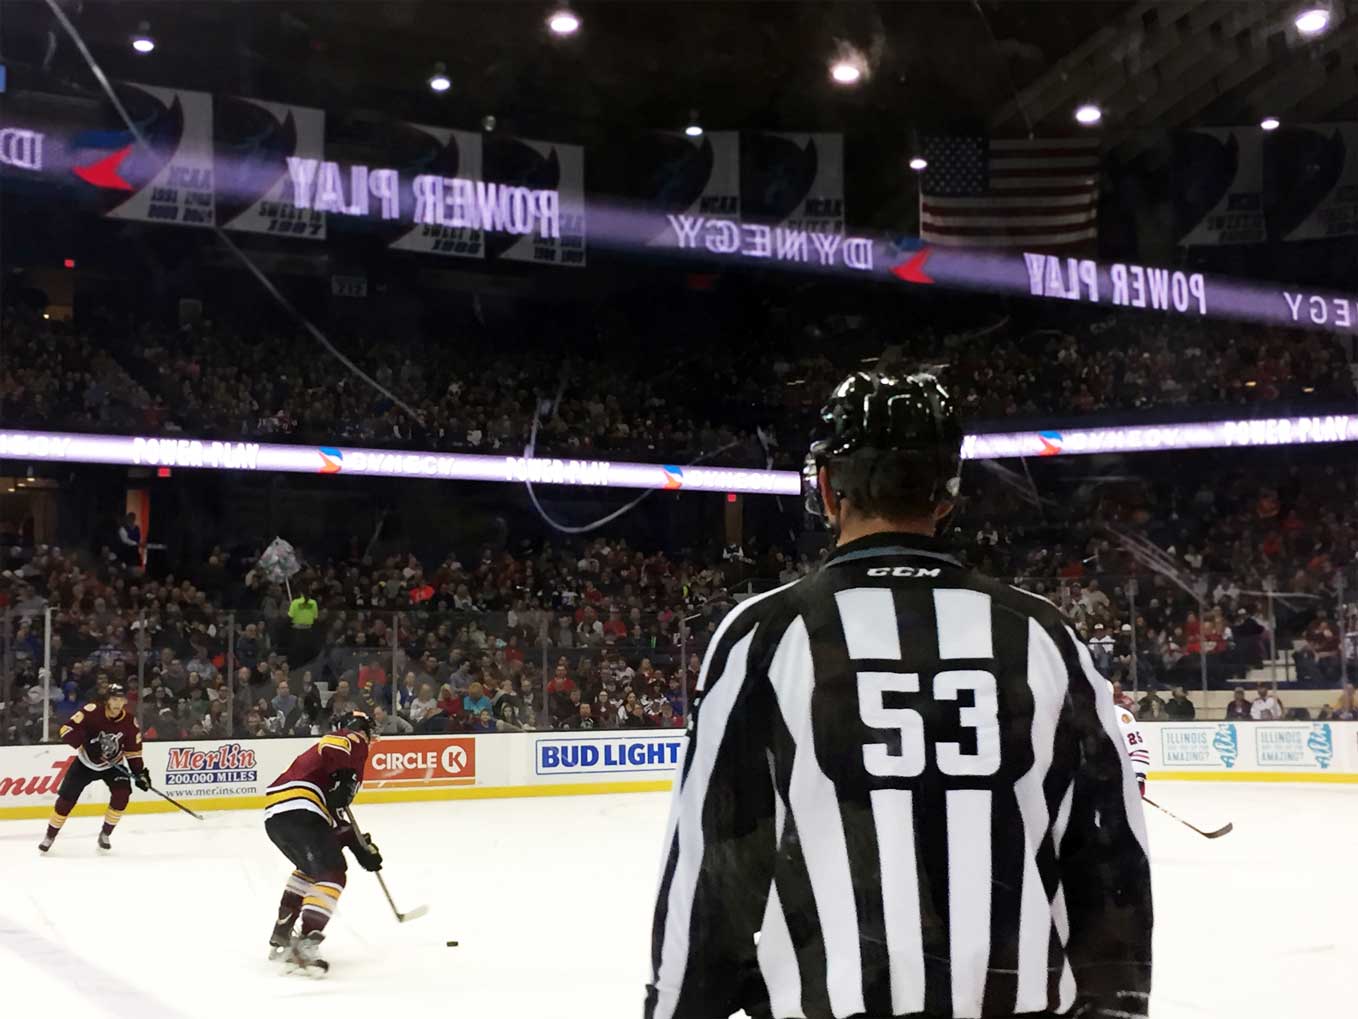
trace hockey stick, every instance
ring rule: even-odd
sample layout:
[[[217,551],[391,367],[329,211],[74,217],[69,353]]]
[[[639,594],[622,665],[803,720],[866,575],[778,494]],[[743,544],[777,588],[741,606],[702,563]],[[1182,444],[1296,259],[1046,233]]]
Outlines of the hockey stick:
[[[204,817],[161,791],[152,785],[149,790],[179,809],[200,821],[206,820]],[[134,780],[134,777],[128,768],[124,765],[115,765],[115,769],[130,780]]]
[[[399,922],[403,923],[420,918],[427,914],[429,910],[428,905],[422,905],[404,914],[398,909],[380,871],[373,871],[393,913]],[[345,808],[343,812],[344,817],[359,838],[366,838],[357,823],[350,808]]]
[[[1154,801],[1143,796],[1143,801],[1159,810],[1167,816],[1191,829],[1195,832],[1209,839],[1215,839],[1230,833],[1233,829],[1233,823],[1229,822],[1221,828],[1210,832],[1202,830],[1182,819]]]

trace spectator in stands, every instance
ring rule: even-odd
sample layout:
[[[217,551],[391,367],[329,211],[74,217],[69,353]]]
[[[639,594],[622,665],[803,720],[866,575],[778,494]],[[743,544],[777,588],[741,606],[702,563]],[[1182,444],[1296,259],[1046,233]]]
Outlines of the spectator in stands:
[[[1137,709],[1137,705],[1131,696],[1124,691],[1121,683],[1115,680],[1112,684],[1112,698],[1115,704],[1130,712],[1135,713]]]
[[[577,686],[567,673],[567,667],[563,659],[558,661],[552,680],[548,683],[546,691],[550,711],[555,725],[571,715],[573,710],[569,703],[571,693],[577,691]]]
[[[1345,682],[1339,699],[1333,708],[1333,719],[1340,721],[1358,721],[1358,698],[1356,698],[1354,684]]]
[[[1093,635],[1090,640],[1088,646],[1096,668],[1104,676],[1110,674],[1115,644],[1114,638],[1108,634],[1102,622],[1095,622],[1093,629]]]
[[[409,717],[411,705],[418,697],[419,688],[415,671],[406,671],[402,683],[397,692],[397,699],[398,703],[394,706],[397,711]]]
[[[318,724],[323,712],[323,706],[320,690],[315,683],[310,670],[303,671],[301,691],[299,696],[302,706],[303,719],[308,726],[314,726]]]
[[[507,703],[513,704],[517,710],[521,704],[521,700],[515,690],[513,681],[509,676],[505,676],[500,680],[499,685],[492,698],[492,714],[498,718],[502,717],[502,706]]]
[[[1165,707],[1165,713],[1171,721],[1190,721],[1195,719],[1196,713],[1194,704],[1188,699],[1185,690],[1182,686],[1177,686],[1172,689],[1172,698]]]
[[[594,717],[599,721],[600,727],[612,728],[617,724],[618,708],[617,704],[613,701],[609,690],[605,688],[600,690],[592,703]]]
[[[677,714],[669,700],[661,700],[659,704],[658,716],[654,724],[661,728],[682,728],[685,724],[683,718]]]
[[[610,607],[608,620],[603,623],[602,630],[605,640],[620,640],[627,636],[628,624],[622,619],[621,610],[615,606]]]
[[[501,703],[500,708],[496,716],[496,731],[503,732],[515,732],[530,731],[534,728],[530,723],[520,717],[515,704],[507,700]]]
[[[66,722],[75,712],[81,710],[83,703],[77,683],[73,681],[67,681],[62,687],[61,699],[52,708],[52,719],[58,724]]]
[[[1100,590],[1099,582],[1095,579],[1090,579],[1081,596],[1080,600],[1087,616],[1091,618],[1099,618],[1109,611],[1109,600],[1107,595]]]
[[[259,637],[259,627],[254,623],[248,623],[237,638],[235,644],[235,655],[238,666],[253,671],[259,663],[261,644]]]
[[[592,730],[599,727],[599,721],[594,718],[592,705],[588,703],[579,703],[575,715],[563,721],[562,728],[576,730]]]
[[[1299,678],[1317,681],[1325,686],[1338,682],[1340,670],[1340,637],[1338,629],[1330,620],[1326,610],[1322,608],[1317,611],[1315,618],[1305,631],[1304,636],[1307,647],[1307,652],[1298,652],[1296,657]]]
[[[376,732],[383,736],[403,736],[412,735],[415,731],[410,722],[398,715],[389,714],[386,708],[380,704],[376,704],[373,710],[373,719]]]
[[[479,681],[474,681],[469,685],[468,692],[463,699],[463,708],[468,716],[478,716],[484,711],[490,713],[493,709],[493,704],[491,699],[485,695],[482,685]]]
[[[275,712],[283,718],[283,727],[289,731],[296,725],[297,719],[301,712],[301,704],[298,697],[291,694],[288,680],[283,680],[278,683],[276,694],[272,702],[272,706]]]
[[[468,726],[468,731],[476,733],[487,733],[496,731],[497,724],[491,716],[490,708],[486,708],[480,712]]]
[[[1138,705],[1136,716],[1139,721],[1163,721],[1167,716],[1163,699],[1152,689],[1142,698]]]
[[[140,565],[142,537],[136,514],[129,512],[117,531],[117,543],[119,555],[123,562],[131,566]]]
[[[1239,658],[1247,668],[1258,668],[1262,666],[1264,657],[1266,629],[1250,612],[1245,606],[1239,606],[1236,611],[1236,618],[1231,628],[1232,636]]]
[[[419,686],[418,695],[410,704],[406,717],[416,727],[434,715],[438,709],[430,684],[424,683]]]
[[[1250,717],[1257,721],[1273,721],[1280,720],[1283,716],[1283,707],[1275,692],[1271,691],[1267,683],[1260,683],[1257,688],[1257,696],[1250,709]]]

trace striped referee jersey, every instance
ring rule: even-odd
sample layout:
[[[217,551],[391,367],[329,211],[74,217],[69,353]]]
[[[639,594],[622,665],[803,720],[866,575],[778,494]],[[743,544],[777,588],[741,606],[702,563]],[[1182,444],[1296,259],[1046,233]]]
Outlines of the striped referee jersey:
[[[1015,1016],[1067,1014],[1133,1019],[1146,1015],[1150,988],[1152,912],[1147,841],[1139,794],[1122,745],[1110,689],[1064,618],[1049,602],[972,573],[928,538],[890,533],[845,544],[812,576],[741,603],[720,625],[704,663],[670,815],[652,933],[652,972],[645,1003],[645,1019],[717,1019],[744,1009],[755,1019]]]

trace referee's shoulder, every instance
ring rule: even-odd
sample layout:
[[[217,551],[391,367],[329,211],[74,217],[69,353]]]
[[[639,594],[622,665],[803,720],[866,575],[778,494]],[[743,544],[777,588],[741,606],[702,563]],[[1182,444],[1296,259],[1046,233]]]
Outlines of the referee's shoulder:
[[[1070,620],[1053,602],[1042,596],[980,573],[972,569],[964,568],[952,578],[944,578],[935,582],[938,587],[960,582],[965,586],[989,595],[993,603],[1008,611],[1034,619],[1048,631],[1061,631],[1071,625]]]
[[[808,582],[815,578],[812,574],[746,598],[735,605],[723,619],[714,638],[715,643],[725,637],[742,634],[761,622],[766,622],[785,614],[790,606],[798,602]]]

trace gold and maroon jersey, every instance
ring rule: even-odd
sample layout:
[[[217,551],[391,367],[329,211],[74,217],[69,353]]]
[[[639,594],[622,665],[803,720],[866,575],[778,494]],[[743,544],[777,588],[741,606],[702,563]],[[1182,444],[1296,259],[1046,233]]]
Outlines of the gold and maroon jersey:
[[[266,818],[295,810],[308,810],[324,818],[331,827],[336,827],[336,820],[326,803],[325,792],[330,789],[335,772],[348,769],[354,771],[361,784],[369,749],[368,739],[360,732],[339,731],[321,737],[317,744],[298,756],[285,772],[270,784],[266,791]]]
[[[103,771],[124,763],[134,773],[143,771],[142,739],[140,730],[133,715],[125,708],[115,716],[109,714],[105,706],[90,702],[71,717],[59,730],[59,738],[68,745],[77,749],[77,755],[82,764],[91,770]],[[103,759],[96,763],[86,746],[91,743],[99,743]]]

